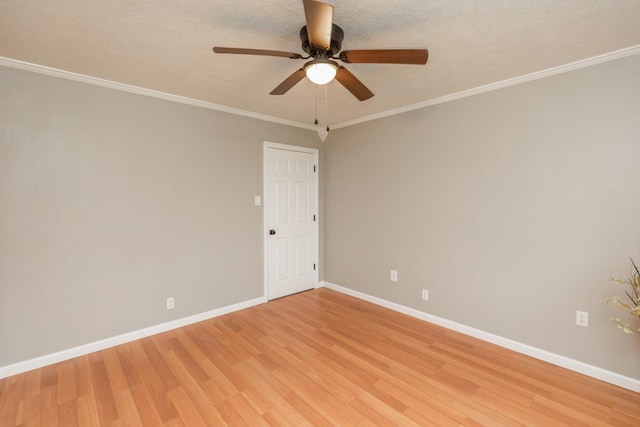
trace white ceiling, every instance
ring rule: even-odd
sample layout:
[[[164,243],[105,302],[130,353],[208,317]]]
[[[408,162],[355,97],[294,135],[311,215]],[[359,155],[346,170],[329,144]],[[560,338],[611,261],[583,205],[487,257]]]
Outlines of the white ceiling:
[[[289,120],[305,126],[311,125],[315,117],[315,96],[318,91],[321,123],[325,121],[324,88],[318,90],[306,78],[283,96],[272,96],[268,93],[305,61],[273,57],[212,54],[212,46],[243,47],[301,52],[298,32],[305,23],[302,0],[108,0],[0,0],[0,56],[203,101],[246,111]],[[640,45],[640,0],[334,0],[334,22],[345,30],[343,49],[397,48],[429,48],[430,56],[428,65],[346,64],[347,68],[375,93],[372,99],[360,102],[335,81],[327,85],[330,124],[345,123],[474,88],[619,50]]]

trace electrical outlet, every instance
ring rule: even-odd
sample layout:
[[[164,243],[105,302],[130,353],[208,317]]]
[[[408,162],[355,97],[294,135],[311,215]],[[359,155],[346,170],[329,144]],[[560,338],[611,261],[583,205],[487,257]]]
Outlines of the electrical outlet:
[[[175,307],[175,302],[173,297],[169,297],[171,298],[167,298],[166,303],[166,308],[167,310],[172,309]]]
[[[390,270],[390,280],[394,282],[397,282],[398,280],[398,274],[397,270]]]
[[[421,296],[422,300],[428,301],[429,297],[429,291],[425,289],[422,289],[422,294]]]
[[[576,313],[576,325],[586,327],[588,327],[588,312],[581,311],[577,310]]]

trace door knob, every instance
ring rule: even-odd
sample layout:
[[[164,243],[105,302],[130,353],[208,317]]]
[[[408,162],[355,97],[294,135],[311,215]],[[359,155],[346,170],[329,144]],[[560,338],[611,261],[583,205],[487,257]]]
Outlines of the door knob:
[[[277,232],[273,229],[270,229],[269,232],[270,235],[275,235],[276,233]]]

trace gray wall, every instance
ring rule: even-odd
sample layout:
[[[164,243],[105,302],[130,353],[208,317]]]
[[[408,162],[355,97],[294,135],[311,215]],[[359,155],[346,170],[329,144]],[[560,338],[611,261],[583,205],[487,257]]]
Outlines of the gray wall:
[[[604,298],[621,292],[607,281],[609,275],[625,276],[629,271],[628,255],[640,259],[640,84],[640,56],[626,59],[331,132],[321,151],[321,223],[322,273],[325,280],[639,379],[640,337],[623,335],[607,319],[621,313],[601,303]],[[0,367],[5,365],[262,296],[262,209],[253,206],[253,196],[262,193],[262,141],[319,147],[316,133],[16,70],[0,67]],[[590,328],[575,326],[575,309],[590,312]],[[169,312],[163,307],[167,296],[176,297],[176,308]],[[399,282],[393,285],[388,279],[391,267],[399,270]],[[430,302],[419,300],[422,287],[430,291]]]
[[[325,144],[324,195],[324,280],[600,367],[640,380],[640,336],[626,336],[614,327],[607,319],[625,314],[603,304],[603,299],[622,292],[608,281],[608,276],[627,276],[630,271],[629,255],[640,261],[640,55],[384,119],[333,131]],[[590,312],[590,328],[575,326],[576,309]],[[399,270],[399,283],[388,281],[391,268]],[[431,292],[428,303],[419,299],[423,287]]]
[[[263,292],[262,207],[254,207],[254,195],[262,195],[262,141],[318,147],[320,141],[314,132],[31,73],[0,67],[0,362],[2,366],[262,296]],[[165,298],[175,296],[176,308],[170,312],[165,309]]]

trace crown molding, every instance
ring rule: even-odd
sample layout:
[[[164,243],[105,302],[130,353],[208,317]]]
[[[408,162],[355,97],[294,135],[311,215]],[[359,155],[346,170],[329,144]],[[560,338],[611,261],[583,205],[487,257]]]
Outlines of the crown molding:
[[[94,77],[72,72],[0,56],[0,66],[18,69],[70,80],[94,85],[131,93],[165,100],[212,110],[243,116],[264,121],[310,130],[317,131],[316,126],[244,110],[234,108],[222,105],[167,93],[145,88]]]
[[[332,130],[346,127],[370,121],[404,113],[480,94],[556,75],[635,55],[640,54],[640,45],[636,45],[630,47],[555,67],[493,83],[429,100],[415,104],[379,113],[332,125]]]
[[[0,66],[4,66],[38,73],[141,95],[232,114],[243,116],[260,120],[314,131],[321,133],[318,127],[294,121],[199,100],[103,79],[0,56]],[[403,107],[374,114],[348,121],[331,125],[333,130],[392,116],[440,104],[544,78],[635,55],[640,54],[640,44],[556,67],[493,83],[448,95]]]

